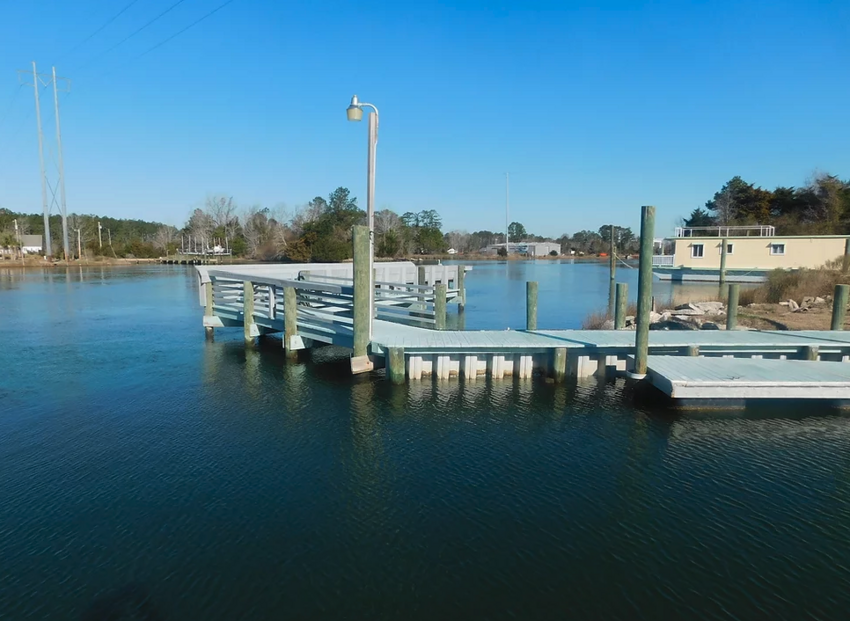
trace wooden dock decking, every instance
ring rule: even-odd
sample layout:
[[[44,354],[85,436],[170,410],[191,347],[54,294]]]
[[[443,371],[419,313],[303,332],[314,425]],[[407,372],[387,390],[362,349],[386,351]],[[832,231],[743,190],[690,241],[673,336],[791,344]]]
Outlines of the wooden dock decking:
[[[690,358],[680,358],[668,356],[649,356],[647,379],[657,388],[672,398],[677,399],[723,401],[727,400],[800,399],[831,400],[845,401],[850,399],[850,364],[793,360]]]
[[[562,375],[580,377],[605,374],[613,370],[625,371],[627,359],[634,353],[634,332],[621,330],[453,331],[435,331],[379,321],[375,324],[371,353],[387,357],[393,349],[403,351],[406,377],[414,380],[433,375],[441,379],[462,376],[472,379],[485,374],[498,378],[515,375],[527,379],[537,369],[558,378]],[[850,333],[809,331],[659,331],[650,331],[649,351],[653,354],[722,358],[813,359],[835,361],[850,361]]]

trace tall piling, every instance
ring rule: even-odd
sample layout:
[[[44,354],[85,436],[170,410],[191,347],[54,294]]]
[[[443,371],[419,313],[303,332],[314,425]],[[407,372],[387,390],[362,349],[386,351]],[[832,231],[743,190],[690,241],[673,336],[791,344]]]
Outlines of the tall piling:
[[[458,269],[457,282],[457,286],[459,293],[459,310],[464,310],[466,303],[465,275],[465,266],[459,264]]]
[[[425,267],[423,266],[418,266],[417,271],[417,284],[420,286],[425,286],[426,282]]]
[[[243,317],[244,339],[246,343],[253,343],[254,338],[252,331],[254,324],[253,316],[254,312],[254,290],[252,281],[243,281]]]
[[[725,284],[726,280],[726,274],[727,252],[728,246],[726,238],[721,238],[721,248],[720,269],[719,276],[721,288]]]
[[[204,313],[205,317],[212,317],[214,314],[213,284],[211,280],[204,283],[205,299],[205,304]],[[205,336],[211,340],[214,336],[214,328],[211,326],[205,326]]]
[[[652,306],[652,267],[655,213],[655,206],[642,206],[641,211],[640,250],[638,290],[638,302],[636,324],[635,357],[635,364],[634,375],[638,378],[645,376],[647,372],[648,346],[650,321],[650,314]]]
[[[528,281],[526,289],[526,330],[537,330],[538,293],[538,282],[534,281]]]
[[[609,312],[609,316],[613,316],[615,312],[615,293],[616,271],[616,256],[615,233],[615,227],[612,225],[609,226]]]
[[[737,318],[739,302],[739,284],[735,283],[728,284],[727,306],[726,329],[729,330],[734,330],[737,326]]]
[[[614,327],[617,330],[623,330],[625,327],[625,318],[627,310],[628,296],[628,287],[627,283],[616,283]]]
[[[359,358],[367,356],[371,336],[370,297],[370,276],[369,263],[370,241],[369,230],[367,226],[358,225],[353,227],[353,276],[354,280],[353,289],[353,358]]]
[[[844,329],[848,299],[848,293],[850,293],[850,286],[843,284],[839,284],[835,286],[834,294],[833,307],[831,326],[831,330],[835,331]]]
[[[447,288],[446,284],[438,284],[434,286],[435,296],[435,300],[434,304],[435,312],[435,328],[438,330],[446,330],[446,308]]]
[[[292,287],[283,287],[284,305],[284,346],[286,358],[291,359],[297,358],[297,351],[293,347],[293,340],[297,335],[297,298],[295,289]]]
[[[847,273],[850,268],[850,237],[845,239],[845,247],[843,259],[842,264],[842,269],[843,273]]]

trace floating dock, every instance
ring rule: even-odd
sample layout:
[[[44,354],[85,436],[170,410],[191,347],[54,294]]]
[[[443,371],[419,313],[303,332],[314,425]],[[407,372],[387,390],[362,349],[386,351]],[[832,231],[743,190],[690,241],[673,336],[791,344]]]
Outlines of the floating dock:
[[[850,364],[796,360],[743,359],[691,358],[678,358],[667,356],[649,356],[647,378],[651,384],[672,398],[697,401],[739,401],[781,399],[829,400],[845,401],[850,399]]]

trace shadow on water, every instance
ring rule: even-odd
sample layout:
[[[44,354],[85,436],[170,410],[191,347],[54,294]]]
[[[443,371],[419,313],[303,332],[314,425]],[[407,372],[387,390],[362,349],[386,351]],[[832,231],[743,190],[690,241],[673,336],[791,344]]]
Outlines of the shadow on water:
[[[138,583],[131,583],[109,592],[95,599],[80,617],[81,621],[164,621],[165,617],[157,610],[146,588]]]

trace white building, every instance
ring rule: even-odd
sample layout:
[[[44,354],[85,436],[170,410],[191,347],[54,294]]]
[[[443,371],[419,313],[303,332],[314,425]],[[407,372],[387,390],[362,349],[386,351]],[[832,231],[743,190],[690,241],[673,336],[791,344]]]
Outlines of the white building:
[[[526,241],[522,242],[509,242],[507,250],[509,254],[522,254],[531,257],[536,257],[549,256],[553,251],[560,256],[561,252],[561,247],[559,243],[555,242],[533,242]],[[496,254],[501,249],[505,248],[505,244],[494,244],[486,247],[482,252],[486,254]]]

